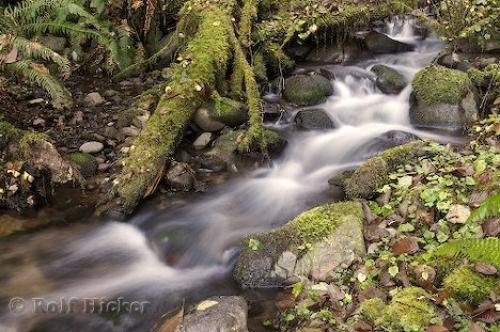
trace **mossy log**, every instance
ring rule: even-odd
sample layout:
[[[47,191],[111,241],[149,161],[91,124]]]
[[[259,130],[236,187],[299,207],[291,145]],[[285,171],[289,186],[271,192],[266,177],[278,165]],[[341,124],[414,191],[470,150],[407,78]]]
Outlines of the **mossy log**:
[[[181,56],[182,62],[173,65],[173,80],[167,87],[147,125],[132,147],[129,156],[123,160],[123,171],[115,181],[113,194],[117,194],[122,211],[127,214],[131,212],[142,198],[146,197],[153,193],[162,176],[168,157],[173,153],[179,138],[190,120],[194,112],[213,91],[219,74],[225,74],[228,61],[231,54],[231,47],[229,31],[233,26],[227,26],[226,22],[231,20],[232,2],[227,0],[225,6],[208,5],[204,10],[184,8],[184,16],[195,10],[201,17],[198,33],[189,43],[185,51]]]

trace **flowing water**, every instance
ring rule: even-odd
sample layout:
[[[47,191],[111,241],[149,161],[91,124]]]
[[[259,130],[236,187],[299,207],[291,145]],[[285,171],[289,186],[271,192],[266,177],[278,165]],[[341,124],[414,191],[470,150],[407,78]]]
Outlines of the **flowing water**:
[[[0,245],[0,331],[96,331],[148,331],[162,314],[186,298],[194,300],[205,296],[239,292],[229,281],[231,269],[238,251],[237,242],[245,235],[278,226],[305,209],[328,199],[328,179],[343,170],[353,168],[383,146],[378,138],[386,132],[401,131],[424,137],[448,142],[454,138],[417,130],[410,126],[408,114],[411,88],[407,88],[398,95],[384,95],[375,87],[370,67],[378,63],[392,66],[410,79],[418,69],[430,63],[440,49],[440,43],[431,37],[424,40],[414,34],[414,21],[397,19],[387,24],[384,32],[396,39],[416,45],[416,50],[412,52],[374,57],[349,66],[331,66],[337,77],[334,83],[334,95],[322,106],[337,126],[329,131],[295,132],[289,136],[289,145],[279,160],[274,161],[271,167],[260,169],[241,179],[233,181],[216,190],[182,206],[166,211],[151,206],[142,210],[127,223],[111,221],[90,225],[75,225],[20,237]],[[53,315],[46,313],[32,313],[32,298],[39,298],[46,302],[51,300],[96,298],[115,299],[119,297],[132,301],[150,301],[146,311],[112,319],[104,314],[98,315],[79,314]],[[24,307],[14,307],[15,314],[9,310],[9,302],[14,296],[25,300]],[[283,120],[270,126],[280,128],[289,127],[288,121]]]

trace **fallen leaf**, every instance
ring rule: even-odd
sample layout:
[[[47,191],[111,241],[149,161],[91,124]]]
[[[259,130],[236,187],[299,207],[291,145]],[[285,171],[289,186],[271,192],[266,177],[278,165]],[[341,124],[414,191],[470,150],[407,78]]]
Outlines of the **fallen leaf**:
[[[420,248],[419,247],[417,239],[414,237],[406,237],[398,240],[392,245],[392,249],[391,249],[394,255],[408,254],[412,254],[418,252]]]

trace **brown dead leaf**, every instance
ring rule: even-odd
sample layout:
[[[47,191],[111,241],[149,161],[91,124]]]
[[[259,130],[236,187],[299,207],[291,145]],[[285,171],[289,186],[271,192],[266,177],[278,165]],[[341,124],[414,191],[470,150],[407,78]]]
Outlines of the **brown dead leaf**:
[[[426,330],[426,332],[447,332],[449,331],[448,328],[445,327],[441,325],[432,325],[434,326],[429,326]]]
[[[414,237],[405,237],[407,238],[402,238],[396,241],[392,246],[392,251],[394,255],[409,254],[413,254],[419,251],[419,247],[417,239]]]
[[[489,275],[487,276],[495,275],[498,271],[495,267],[489,264],[479,262],[474,265],[474,270],[484,275]]]
[[[184,306],[182,306],[180,310],[178,312],[167,318],[157,330],[157,332],[174,332],[179,325],[182,321],[184,317]]]
[[[470,321],[468,323],[469,331],[472,332],[485,332],[485,330],[479,325],[474,322]]]

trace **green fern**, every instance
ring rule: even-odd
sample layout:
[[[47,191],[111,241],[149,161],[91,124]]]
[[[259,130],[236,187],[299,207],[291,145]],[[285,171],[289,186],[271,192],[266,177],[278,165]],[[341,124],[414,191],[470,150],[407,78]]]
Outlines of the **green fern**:
[[[498,217],[500,216],[500,193],[496,193],[487,198],[479,207],[472,212],[468,219],[468,222],[475,223],[486,219]]]
[[[497,268],[500,268],[500,238],[486,238],[484,239],[465,239],[454,241],[452,241],[441,246],[433,253],[433,259],[436,261],[441,261],[450,262],[462,259],[467,259],[471,262],[481,262],[493,265]]]

